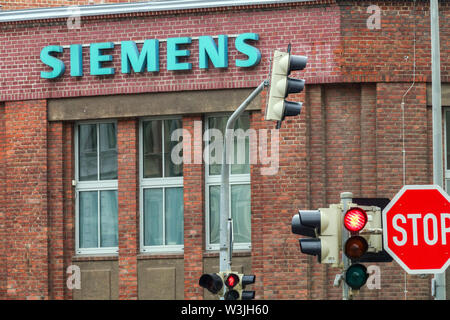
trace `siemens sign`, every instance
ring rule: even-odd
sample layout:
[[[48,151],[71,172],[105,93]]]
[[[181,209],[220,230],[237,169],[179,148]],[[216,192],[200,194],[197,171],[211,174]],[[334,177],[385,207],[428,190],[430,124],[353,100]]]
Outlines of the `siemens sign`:
[[[125,73],[146,71],[151,72],[158,72],[160,59],[159,54],[159,41],[155,39],[144,40],[140,53],[134,41],[121,41],[121,72]],[[198,63],[200,69],[208,69],[210,60],[215,68],[228,68],[228,35],[218,35],[216,43],[212,36],[198,36],[199,59]],[[167,70],[192,70],[192,62],[181,62],[180,58],[190,57],[190,49],[179,49],[179,45],[189,45],[192,41],[191,37],[167,38]],[[89,44],[90,56],[90,75],[113,75],[116,70],[111,67],[103,67],[102,63],[114,60],[111,54],[102,54],[102,50],[114,49],[114,42],[104,42]],[[246,59],[236,59],[234,64],[238,67],[251,67],[257,65],[261,59],[261,52],[246,41],[250,40],[257,41],[260,37],[255,33],[244,33],[237,36],[234,42],[236,50],[247,56]],[[63,75],[65,71],[65,63],[54,55],[63,52],[64,48],[58,45],[51,45],[43,48],[40,54],[41,61],[52,69],[51,71],[41,71],[41,78],[50,79],[57,78]],[[70,49],[70,76],[79,77],[83,76],[83,53],[81,44],[71,44]]]

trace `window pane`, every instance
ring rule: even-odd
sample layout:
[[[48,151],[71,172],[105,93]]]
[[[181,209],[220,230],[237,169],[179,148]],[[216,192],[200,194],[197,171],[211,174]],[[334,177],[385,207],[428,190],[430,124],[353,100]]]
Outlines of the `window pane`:
[[[173,163],[171,155],[172,149],[181,142],[179,141],[171,141],[171,134],[176,130],[182,128],[182,123],[181,119],[175,119],[171,120],[165,120],[164,123],[164,157],[165,169],[164,173],[165,177],[169,177],[182,176],[183,174],[183,164],[176,165]]]
[[[116,125],[113,123],[99,123],[99,132],[100,154],[100,180],[108,180],[117,179],[117,150],[116,129]]]
[[[163,192],[161,188],[156,189],[144,189],[144,245],[148,246],[155,245],[163,245]]]
[[[231,209],[232,213],[233,225],[234,243],[251,243],[251,230],[250,207],[250,185],[231,185]]]
[[[249,156],[250,156],[249,137],[245,135],[250,127],[250,120],[248,114],[243,114],[236,120],[234,129],[236,130],[241,129],[241,138],[238,139],[237,131],[234,132],[234,148],[233,152],[234,156],[233,163],[231,166],[231,174],[246,174],[250,173]],[[208,129],[214,128],[219,129],[222,133],[222,138],[225,139],[224,135],[226,124],[228,120],[228,116],[222,116],[220,117],[212,117],[208,118]],[[221,175],[221,163],[217,164],[211,163],[209,166],[209,175]],[[222,155],[215,155],[215,151],[214,148],[211,152],[211,156],[222,161]],[[209,143],[214,142],[215,138],[213,135],[210,139]]]
[[[208,129],[219,129],[222,134],[222,139],[221,143],[223,143],[224,136],[223,136],[228,118],[229,117],[223,116],[219,117],[212,117],[208,118]],[[216,149],[213,149],[210,156],[220,160],[218,164],[213,163],[211,159],[210,161],[209,168],[209,175],[220,175],[221,173],[221,167],[222,155],[216,155],[215,153]],[[210,139],[209,144],[213,143],[215,141],[215,137],[211,135]]]
[[[249,140],[249,136],[245,136],[245,135],[250,127],[250,120],[248,114],[244,114],[238,118],[235,124],[234,151],[234,160],[231,166],[231,174],[249,174],[250,172],[249,157],[250,153]],[[242,129],[238,131],[238,129]]]
[[[118,247],[118,207],[117,190],[109,190],[107,191],[100,191],[100,205],[101,241],[100,247]]]
[[[80,192],[79,195],[79,248],[97,248],[98,246],[98,195],[97,191],[90,191],[88,192]]]
[[[84,124],[79,126],[79,180],[84,181],[97,180],[97,132],[95,124]]]
[[[447,170],[450,170],[450,111],[446,111],[445,113],[446,129],[446,166]]]
[[[180,188],[166,188],[165,191],[165,215],[166,241],[166,245],[182,245],[184,237],[183,220],[183,188],[179,187]]]
[[[162,121],[158,121],[147,121],[143,123],[143,177],[146,178],[162,177]]]
[[[220,186],[209,186],[209,222],[210,240],[210,244],[218,244],[220,240],[219,236],[220,222]]]

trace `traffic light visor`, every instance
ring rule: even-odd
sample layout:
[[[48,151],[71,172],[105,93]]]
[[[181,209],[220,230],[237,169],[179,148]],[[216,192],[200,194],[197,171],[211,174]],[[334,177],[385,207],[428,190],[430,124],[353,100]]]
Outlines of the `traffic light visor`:
[[[292,102],[284,100],[284,108],[283,119],[287,116],[295,116],[301,113],[302,103],[298,102]]]
[[[300,249],[302,253],[306,254],[315,255],[319,256],[319,260],[320,262],[321,246],[321,240],[319,239],[299,239]]]
[[[292,55],[290,55],[289,64],[289,70],[288,75],[291,71],[298,70],[302,70],[306,67],[308,59],[306,56]]]
[[[222,289],[223,285],[222,279],[219,275],[215,274],[204,274],[200,277],[199,284],[200,286],[206,289],[212,293],[212,294],[216,294]]]
[[[319,210],[299,210],[298,214],[293,216],[292,221],[291,227],[292,229],[292,233],[312,237],[316,237],[316,229],[320,230],[321,224],[321,216]]]
[[[247,285],[253,284],[255,283],[255,279],[256,279],[255,275],[243,275],[242,278],[242,285],[243,287]]]
[[[304,88],[305,84],[305,80],[301,79],[296,79],[288,77],[287,80],[287,86],[285,95],[285,99],[290,93],[297,93],[301,92]]]
[[[255,291],[243,291],[242,294],[242,300],[251,300],[255,298]]]

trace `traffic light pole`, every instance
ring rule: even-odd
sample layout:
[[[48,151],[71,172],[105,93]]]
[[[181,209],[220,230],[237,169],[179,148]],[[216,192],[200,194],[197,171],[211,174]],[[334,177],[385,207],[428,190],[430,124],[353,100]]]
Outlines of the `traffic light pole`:
[[[443,188],[443,175],[442,152],[442,119],[441,96],[440,56],[439,31],[439,21],[438,0],[430,0],[430,11],[431,33],[431,47],[432,69],[432,117],[433,139],[433,183]],[[436,274],[433,280],[435,284],[435,300],[445,300],[446,298],[445,271],[444,273]]]
[[[343,207],[342,214],[345,214],[349,208],[349,204],[352,202],[353,194],[350,192],[344,192],[340,194],[342,207]],[[349,287],[345,281],[343,281],[343,300],[348,300],[352,298],[350,294]],[[350,260],[346,255],[343,249],[342,251],[342,256],[343,270],[347,270],[349,268],[350,264]],[[342,248],[345,248],[345,245],[347,240],[350,236],[349,232],[346,228],[342,228]],[[343,219],[343,215],[341,218]]]
[[[233,139],[234,135],[233,130],[236,121],[249,105],[264,88],[270,84],[266,79],[260,84],[234,112],[230,117],[227,122],[225,130],[225,134],[224,145],[222,153],[221,181],[220,198],[220,251],[219,256],[220,262],[219,264],[220,272],[231,271],[231,265],[233,241],[232,236],[232,219],[231,210],[229,210],[229,176],[230,172],[229,165],[233,159],[229,159],[230,149],[233,145]]]

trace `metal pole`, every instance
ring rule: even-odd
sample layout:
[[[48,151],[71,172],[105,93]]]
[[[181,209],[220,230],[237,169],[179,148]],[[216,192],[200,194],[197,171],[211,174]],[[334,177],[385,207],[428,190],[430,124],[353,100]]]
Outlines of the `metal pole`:
[[[354,195],[350,192],[344,192],[340,194],[342,207],[343,207],[341,221],[340,223],[342,223],[343,217],[348,209],[348,207],[352,200],[353,196]],[[349,287],[345,281],[343,281],[343,300],[348,300],[352,298],[349,293]],[[342,259],[344,271],[347,270],[350,265],[350,260],[345,254],[344,250],[342,250]],[[344,248],[346,242],[350,235],[349,234],[348,230],[346,228],[342,228],[342,248]],[[343,276],[345,277],[345,273]]]
[[[439,17],[438,0],[430,0],[430,12],[431,34],[431,47],[432,69],[432,119],[433,141],[433,183],[442,187],[443,187],[442,138],[442,120],[441,97],[440,55],[439,32]],[[445,272],[440,274],[435,274],[434,280],[436,285],[436,291],[435,300],[446,300],[445,283]]]
[[[229,165],[233,159],[228,159],[230,153],[229,151],[232,146],[234,136],[233,131],[235,122],[257,95],[268,85],[269,81],[263,81],[234,112],[227,121],[225,132],[224,146],[222,153],[221,181],[220,198],[220,250],[219,254],[220,264],[219,262],[220,272],[231,271],[232,246],[232,221],[231,210],[229,210]]]

